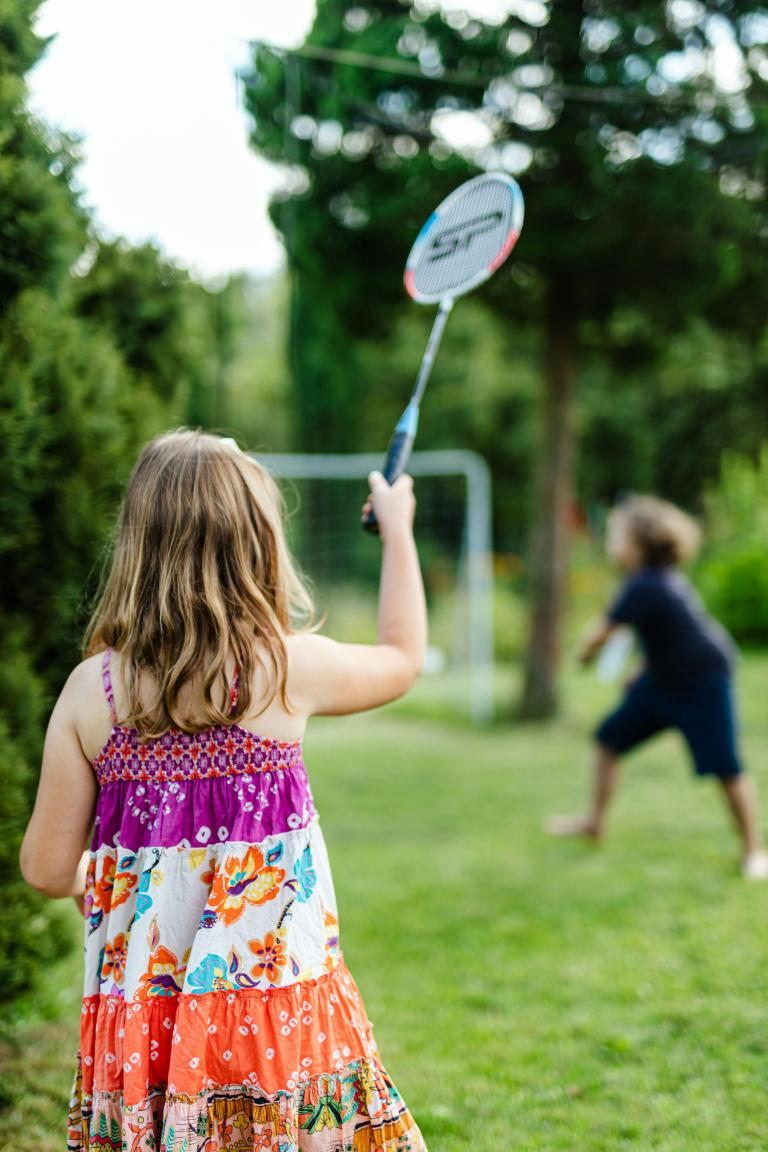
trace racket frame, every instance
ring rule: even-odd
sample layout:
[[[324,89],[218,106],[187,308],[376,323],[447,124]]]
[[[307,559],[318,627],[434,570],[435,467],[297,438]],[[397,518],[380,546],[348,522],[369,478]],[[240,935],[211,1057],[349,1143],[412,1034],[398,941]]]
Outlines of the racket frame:
[[[452,302],[473,290],[489,279],[507,258],[518,240],[524,222],[524,199],[520,188],[516,181],[506,173],[490,172],[480,175],[462,184],[444,199],[427,220],[416,237],[407,260],[404,275],[404,283],[406,290],[413,300],[421,304],[442,304],[446,297],[443,293],[434,294],[418,292],[415,282],[415,270],[431,234],[440,224],[442,219],[457,200],[464,197],[473,186],[491,179],[503,183],[512,194],[512,225],[503,246],[489,265],[479,270],[476,275],[462,284],[461,288],[450,295]]]

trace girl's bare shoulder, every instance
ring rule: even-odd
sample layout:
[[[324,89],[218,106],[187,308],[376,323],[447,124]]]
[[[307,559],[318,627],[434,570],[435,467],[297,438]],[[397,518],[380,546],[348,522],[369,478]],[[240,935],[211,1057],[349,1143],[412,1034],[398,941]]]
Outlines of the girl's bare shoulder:
[[[331,662],[343,646],[328,636],[315,632],[290,634],[286,639],[289,667],[289,678],[299,680],[306,675],[314,676]]]
[[[63,712],[76,733],[86,756],[92,760],[108,738],[112,724],[112,717],[103,682],[103,653],[99,653],[80,662],[71,672],[63,688],[56,705],[57,710]]]
[[[104,653],[98,653],[84,659],[72,669],[62,691],[61,698],[66,700],[71,705],[78,705],[93,706],[96,699],[103,707],[99,710],[109,712],[103,678],[103,667]]]
[[[328,651],[332,647],[336,646],[337,642],[325,635],[317,632],[301,632],[289,634],[285,640],[290,660],[300,662],[304,659],[315,659],[318,655]]]

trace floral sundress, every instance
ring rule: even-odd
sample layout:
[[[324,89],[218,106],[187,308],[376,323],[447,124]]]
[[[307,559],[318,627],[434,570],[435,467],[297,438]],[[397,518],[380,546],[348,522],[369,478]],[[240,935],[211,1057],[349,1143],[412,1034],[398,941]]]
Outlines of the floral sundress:
[[[177,731],[141,743],[135,730],[117,726],[108,652],[104,652],[102,677],[113,720],[112,732],[93,764],[100,785],[85,896],[85,978],[79,1059],[69,1118],[69,1152],[427,1152],[420,1132],[381,1064],[362,1000],[340,952],[336,903],[327,853],[303,762],[301,743],[261,738],[234,723],[189,736]]]

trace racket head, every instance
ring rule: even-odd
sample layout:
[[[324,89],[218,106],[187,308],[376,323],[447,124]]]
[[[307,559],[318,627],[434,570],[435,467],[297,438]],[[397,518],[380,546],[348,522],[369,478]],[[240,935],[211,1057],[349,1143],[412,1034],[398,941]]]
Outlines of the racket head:
[[[463,295],[489,279],[507,258],[518,240],[524,220],[524,202],[522,192],[516,181],[505,173],[485,173],[462,184],[440,203],[419,232],[407,260],[404,277],[406,291],[416,302],[427,304],[451,300]]]

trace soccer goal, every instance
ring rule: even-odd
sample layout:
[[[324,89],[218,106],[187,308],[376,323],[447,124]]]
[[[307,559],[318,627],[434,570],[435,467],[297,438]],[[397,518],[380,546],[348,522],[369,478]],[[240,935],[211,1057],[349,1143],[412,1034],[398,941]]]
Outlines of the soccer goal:
[[[491,511],[491,479],[487,463],[476,453],[458,450],[415,452],[407,469],[417,480],[417,538],[425,581],[430,625],[430,643],[422,683],[417,690],[424,698],[464,710],[477,725],[489,722],[494,714],[494,673]],[[288,510],[289,543],[311,585],[318,609],[326,615],[328,632],[338,639],[364,641],[375,639],[379,554],[378,543],[359,528],[360,507],[367,494],[366,479],[371,470],[381,468],[381,455],[365,454],[336,455],[258,454],[258,459],[281,481]]]

